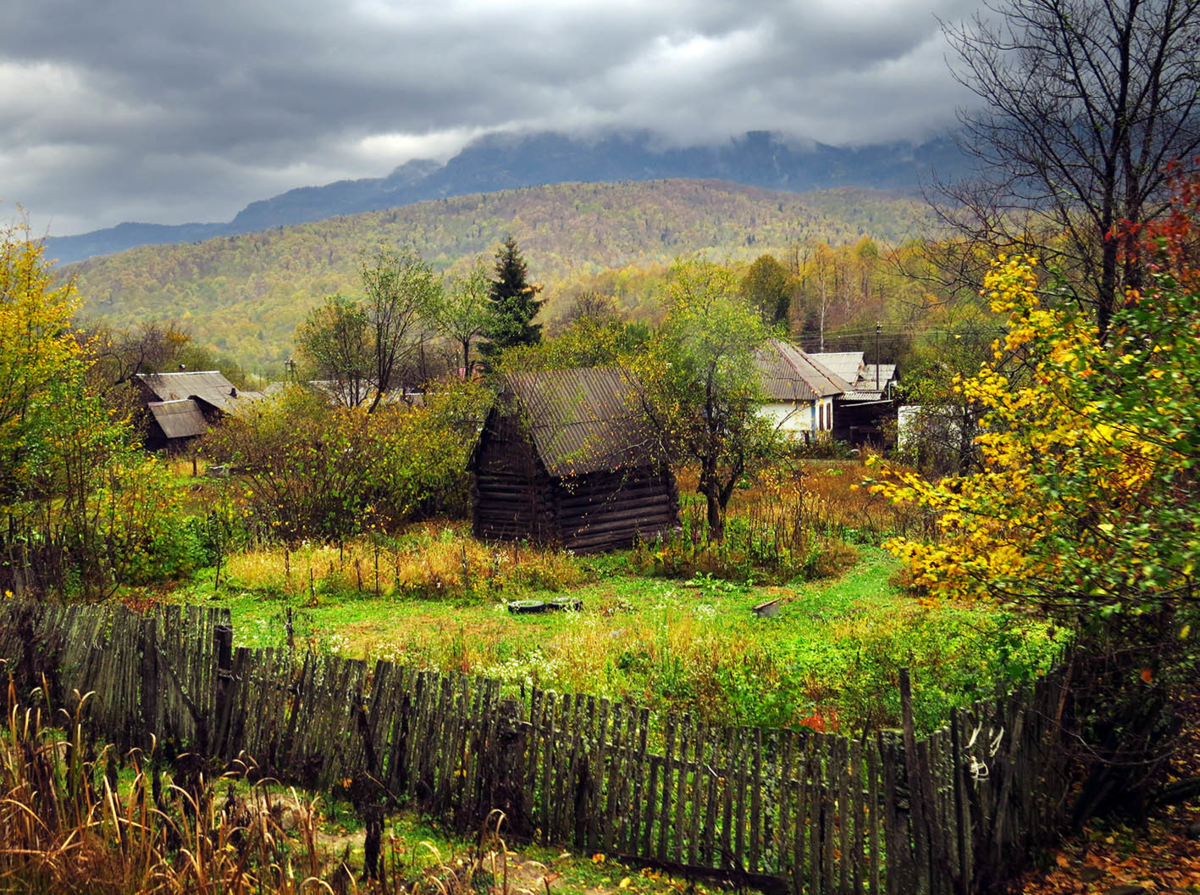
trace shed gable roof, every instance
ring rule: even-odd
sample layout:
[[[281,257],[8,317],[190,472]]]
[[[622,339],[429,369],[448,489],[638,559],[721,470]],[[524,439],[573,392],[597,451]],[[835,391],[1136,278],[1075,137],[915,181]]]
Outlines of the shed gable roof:
[[[167,439],[185,438],[204,434],[207,430],[207,423],[198,405],[191,398],[161,402],[149,402],[147,408]]]
[[[808,356],[827,369],[846,383],[853,385],[857,380],[864,364],[864,351],[852,351],[850,352],[811,352]]]
[[[651,461],[646,442],[645,422],[638,412],[638,399],[628,372],[617,368],[585,368],[579,369],[510,373],[503,376],[505,399],[515,403],[515,409],[527,427],[538,455],[550,475],[556,478],[624,467],[648,465]]]
[[[258,399],[261,393],[237,390],[224,375],[217,371],[186,371],[184,372],[137,374],[138,380],[144,385],[162,402],[191,399],[197,399],[223,412],[230,412],[241,399]]]
[[[855,387],[860,390],[875,390],[878,383],[878,390],[882,390],[895,378],[896,364],[864,364],[855,383]]]
[[[849,390],[851,385],[797,347],[781,340],[772,339],[756,355],[756,364],[762,378],[763,389],[770,398],[780,401],[809,401],[841,394]]]

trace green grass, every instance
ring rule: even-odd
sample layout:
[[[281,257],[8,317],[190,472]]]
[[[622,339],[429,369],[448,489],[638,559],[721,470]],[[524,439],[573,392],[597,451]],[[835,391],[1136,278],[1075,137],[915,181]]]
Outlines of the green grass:
[[[478,892],[485,884],[491,892],[519,895],[587,895],[622,892],[628,895],[675,895],[688,889],[701,895],[719,888],[701,881],[687,880],[663,872],[639,867],[602,853],[579,853],[559,847],[512,841],[502,823],[497,837],[486,844],[479,875],[474,880]],[[390,817],[385,826],[385,847],[395,849],[409,886],[427,880],[426,874],[441,875],[447,870],[459,869],[470,861],[477,837],[461,835],[443,824],[409,811]],[[363,854],[363,832],[354,816],[347,812],[328,817],[322,828],[322,846],[334,854],[345,854],[348,849],[351,866],[361,866]],[[505,861],[508,865],[507,890],[503,889]]]
[[[917,718],[923,726],[937,726],[951,707],[991,693],[998,685],[1048,669],[1058,649],[1044,626],[1012,618],[993,607],[922,606],[891,583],[897,562],[879,548],[860,547],[857,562],[839,578],[770,587],[740,585],[702,575],[683,582],[629,573],[629,554],[574,559],[576,578],[585,582],[568,590],[583,603],[583,611],[526,615],[508,613],[504,600],[516,597],[551,598],[563,593],[529,588],[480,596],[383,596],[317,585],[310,593],[303,557],[291,559],[295,577],[306,584],[292,595],[273,587],[252,587],[234,577],[213,593],[211,570],[177,596],[231,608],[237,646],[279,646],[285,642],[285,614],[291,609],[296,643],[347,657],[388,660],[418,668],[466,672],[499,678],[511,693],[527,693],[530,687],[590,693],[664,709],[688,711],[709,722],[777,726],[804,724],[823,730],[857,730],[898,724],[897,671],[906,665],[914,672]],[[782,601],[779,616],[760,619],[751,607],[775,597]]]

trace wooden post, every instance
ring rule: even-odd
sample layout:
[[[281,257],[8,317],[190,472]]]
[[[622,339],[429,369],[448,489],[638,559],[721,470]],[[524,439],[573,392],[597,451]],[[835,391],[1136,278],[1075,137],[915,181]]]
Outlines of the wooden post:
[[[902,732],[894,730],[883,730],[878,735],[883,771],[884,831],[887,895],[904,895],[915,890],[916,884],[913,865],[913,841],[910,835],[909,811],[911,804],[908,792]]]
[[[951,864],[944,829],[936,817],[936,803],[927,741],[917,744],[914,725],[910,674],[908,668],[901,668],[900,674],[901,703],[906,766],[907,770],[915,841],[917,848],[918,874],[930,891],[940,888],[933,878],[934,873],[940,875],[955,888],[958,883]]]
[[[231,712],[233,687],[233,627],[227,623],[215,626],[214,632],[216,664],[215,697],[215,722],[211,731],[211,741],[208,745],[210,753],[220,754],[223,747]]]

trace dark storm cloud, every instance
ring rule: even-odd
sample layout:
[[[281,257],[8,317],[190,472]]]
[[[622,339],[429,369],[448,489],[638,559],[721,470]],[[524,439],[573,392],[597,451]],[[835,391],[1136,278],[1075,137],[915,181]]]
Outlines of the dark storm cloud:
[[[473,136],[493,130],[649,127],[669,142],[720,140],[748,129],[770,129],[833,143],[920,136],[949,122],[959,94],[945,71],[937,17],[956,19],[970,11],[967,0],[828,0],[786,3],[620,0],[602,3],[488,0],[317,2],[126,0],[44,0],[8,12],[0,42],[0,198],[23,201],[39,226],[61,234],[132,219],[166,222],[228,218],[247,202],[298,185],[381,174],[412,156],[448,156]]]

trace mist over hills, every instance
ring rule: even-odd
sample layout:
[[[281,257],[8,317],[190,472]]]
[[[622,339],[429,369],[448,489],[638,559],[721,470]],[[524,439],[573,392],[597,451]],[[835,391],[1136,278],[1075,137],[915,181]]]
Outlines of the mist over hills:
[[[129,327],[148,320],[182,319],[200,343],[227,353],[254,367],[276,365],[291,352],[293,330],[310,308],[331,293],[359,294],[359,253],[377,244],[411,244],[440,271],[482,254],[489,259],[503,236],[517,237],[533,277],[546,283],[551,301],[561,286],[611,270],[641,270],[698,252],[722,260],[746,260],[815,238],[842,245],[867,235],[892,244],[919,234],[931,226],[930,211],[921,200],[899,193],[849,188],[800,193],[776,191],[712,180],[661,180],[617,183],[568,183],[447,198],[181,245],[141,247],[67,266],[61,273],[76,277],[85,316]]]
[[[934,175],[952,176],[965,170],[967,162],[950,139],[937,138],[921,143],[897,142],[856,147],[837,147],[814,142],[793,141],[765,131],[754,131],[717,146],[664,147],[650,132],[617,133],[591,140],[553,132],[520,135],[490,134],[474,141],[444,164],[423,158],[409,161],[385,176],[295,189],[248,205],[229,222],[174,225],[128,223],[84,234],[47,239],[47,255],[64,263],[144,245],[166,245],[255,232],[273,228],[392,208],[426,200],[567,182],[645,181],[678,178],[718,179],[766,189],[799,192],[849,186],[911,193]]]

